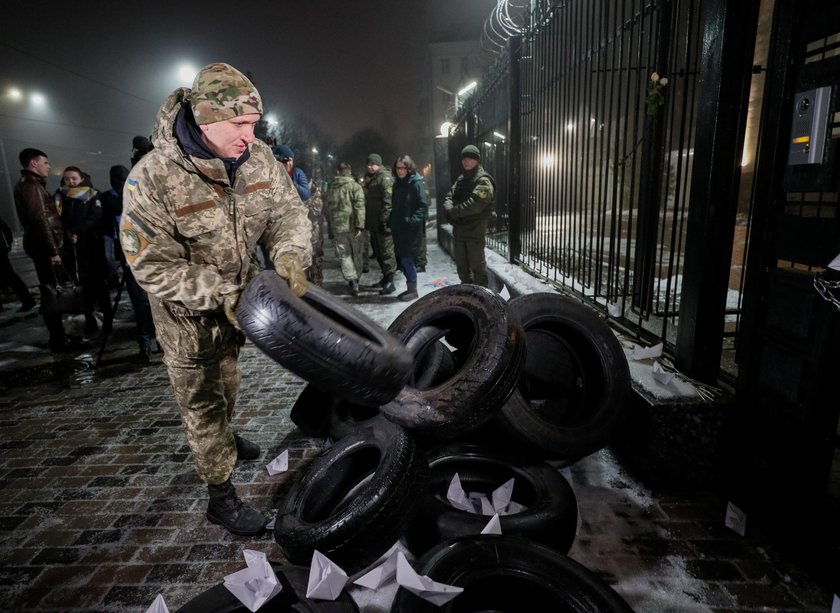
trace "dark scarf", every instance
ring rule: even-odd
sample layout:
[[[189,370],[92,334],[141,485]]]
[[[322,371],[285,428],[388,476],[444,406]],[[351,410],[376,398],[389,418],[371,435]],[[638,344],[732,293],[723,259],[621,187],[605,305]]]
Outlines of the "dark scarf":
[[[213,159],[218,157],[205,144],[201,137],[201,132],[194,120],[193,114],[188,104],[182,104],[175,121],[173,131],[180,147],[186,154],[201,159]],[[219,158],[223,163],[231,185],[233,185],[236,170],[250,158],[250,149],[246,149],[244,153],[238,158]]]

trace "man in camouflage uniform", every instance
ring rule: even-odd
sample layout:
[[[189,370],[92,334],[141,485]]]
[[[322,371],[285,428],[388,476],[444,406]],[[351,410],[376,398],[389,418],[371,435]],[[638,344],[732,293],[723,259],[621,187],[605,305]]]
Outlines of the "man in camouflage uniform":
[[[365,227],[369,234],[371,247],[379,265],[383,276],[380,281],[371,287],[379,289],[381,294],[392,294],[395,290],[393,279],[396,268],[396,262],[393,237],[389,224],[391,212],[391,198],[393,186],[393,177],[390,170],[382,165],[382,159],[379,154],[373,153],[367,157],[367,172],[364,190],[365,200]]]
[[[349,285],[351,294],[356,297],[359,293],[359,278],[361,270],[365,221],[365,201],[363,189],[352,175],[351,164],[342,161],[336,168],[337,174],[329,184],[326,196],[326,201],[337,257],[339,258],[342,274]]]
[[[461,161],[464,173],[460,175],[449,191],[444,200],[443,206],[453,229],[454,257],[457,271],[461,283],[473,283],[487,287],[488,281],[484,251],[487,226],[494,209],[494,196],[495,184],[493,178],[481,167],[479,149],[473,145],[467,145],[461,152]]]
[[[305,210],[284,168],[276,162],[269,147],[254,138],[254,127],[263,110],[260,95],[247,77],[227,64],[215,63],[202,68],[190,89],[180,87],[171,94],[159,111],[153,135],[154,149],[134,166],[126,182],[120,240],[125,256],[139,284],[149,293],[154,320],[198,475],[208,484],[209,501],[206,518],[236,534],[257,534],[265,529],[266,516],[241,502],[229,480],[237,459],[257,459],[261,450],[232,431],[231,420],[240,382],[237,359],[244,338],[235,319],[235,307],[242,289],[259,270],[255,249],[262,238],[278,274],[288,280],[293,291],[299,295],[306,291],[305,267],[309,264],[311,227]]]

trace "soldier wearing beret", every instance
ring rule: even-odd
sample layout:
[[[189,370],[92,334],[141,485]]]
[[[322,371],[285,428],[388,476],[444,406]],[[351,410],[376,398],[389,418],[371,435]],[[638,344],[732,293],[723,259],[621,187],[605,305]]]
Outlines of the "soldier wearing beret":
[[[494,199],[495,182],[491,175],[483,169],[478,148],[473,145],[468,145],[461,151],[461,161],[464,172],[457,179],[445,197],[443,205],[453,229],[454,257],[457,271],[461,283],[472,283],[488,287],[488,278],[484,253],[487,225],[494,209]]]
[[[208,486],[207,519],[238,535],[262,533],[268,518],[239,499],[230,478],[237,459],[257,459],[260,448],[236,434],[230,426],[240,382],[238,355],[245,338],[238,328],[234,311],[242,289],[260,271],[255,252],[258,240],[266,245],[277,274],[286,279],[297,296],[306,292],[305,268],[310,264],[310,222],[287,172],[275,159],[268,145],[254,139],[254,127],[263,112],[260,94],[248,78],[230,65],[214,62],[199,71],[191,88],[178,88],[165,101],[158,114],[152,138],[154,148],[132,168],[124,189],[124,208],[119,237],[125,256],[139,284],[148,292],[156,328],[198,475]]]

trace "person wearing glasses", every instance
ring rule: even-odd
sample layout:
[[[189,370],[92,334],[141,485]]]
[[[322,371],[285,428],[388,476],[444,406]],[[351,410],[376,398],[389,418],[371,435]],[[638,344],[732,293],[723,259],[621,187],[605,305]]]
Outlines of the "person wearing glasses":
[[[409,155],[398,156],[392,166],[395,178],[392,195],[392,208],[390,218],[390,227],[393,233],[394,249],[398,267],[405,274],[407,290],[397,296],[399,300],[410,301],[418,298],[416,260],[421,247],[421,238],[425,230],[425,221],[428,210],[428,203],[422,175],[417,172],[415,163]]]

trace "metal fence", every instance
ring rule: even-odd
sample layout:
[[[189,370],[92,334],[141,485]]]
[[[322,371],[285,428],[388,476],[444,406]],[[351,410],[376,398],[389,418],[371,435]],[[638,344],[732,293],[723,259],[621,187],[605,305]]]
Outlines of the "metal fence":
[[[499,58],[491,75],[464,108],[450,137],[450,155],[469,141],[480,145],[485,167],[497,178],[497,215],[487,245],[537,275],[605,309],[641,334],[674,344],[678,317],[695,128],[695,95],[702,30],[696,20],[701,0],[606,0],[599,2],[573,1],[538,4],[523,37],[509,40],[510,56]]]

